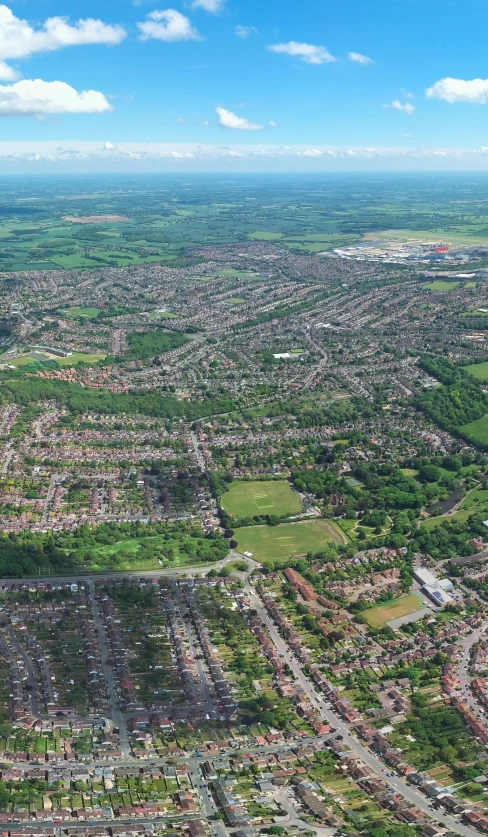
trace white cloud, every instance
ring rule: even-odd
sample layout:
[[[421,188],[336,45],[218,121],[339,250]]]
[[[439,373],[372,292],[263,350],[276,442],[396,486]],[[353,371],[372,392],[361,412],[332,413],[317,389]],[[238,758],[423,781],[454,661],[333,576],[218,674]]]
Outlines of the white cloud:
[[[256,124],[238,116],[232,112],[222,107],[215,108],[219,118],[219,125],[224,128],[242,130],[262,130],[263,125]]]
[[[200,8],[204,10],[213,14],[219,13],[223,8],[225,0],[195,0],[192,4],[193,8]]]
[[[464,80],[447,77],[438,81],[431,87],[425,90],[427,98],[433,98],[440,99],[449,103],[464,102],[475,104],[485,104],[488,100],[488,79],[480,79]]]
[[[116,146],[113,143],[109,142],[105,142],[104,146],[104,150],[108,151],[112,151],[116,150]]]
[[[402,103],[397,99],[388,104],[385,104],[384,107],[393,109],[398,110],[407,114],[407,115],[411,115],[415,112],[415,108],[412,104],[408,103]]]
[[[321,149],[311,148],[313,149],[308,149],[302,152],[298,152],[299,156],[314,158],[322,157],[324,155],[324,151],[320,150]]]
[[[173,9],[156,10],[148,14],[145,22],[138,22],[137,25],[140,31],[140,38],[145,41],[150,39],[154,39],[169,42],[195,40],[202,40],[202,36],[191,24],[190,20],[184,15]]]
[[[273,128],[274,128],[278,127],[278,123],[273,120],[270,120],[269,122],[269,126]]]
[[[6,5],[0,4],[0,79],[5,80],[13,80],[17,76],[16,71],[9,68],[4,61],[26,58],[34,54],[58,50],[64,47],[91,44],[101,44],[112,45],[120,43],[126,36],[125,30],[120,26],[109,25],[93,18],[81,19],[71,25],[66,17],[53,17],[48,19],[39,27],[35,29],[25,20],[16,17]]]
[[[242,39],[246,39],[254,34],[258,35],[258,29],[253,26],[246,26],[238,25],[235,30],[235,34]]]
[[[348,52],[348,58],[353,62],[358,63],[362,65],[366,65],[374,63],[373,59],[367,56],[357,52]]]
[[[17,70],[11,67],[5,62],[0,62],[0,81],[14,81],[21,77]]]
[[[8,116],[28,114],[98,113],[114,109],[101,92],[90,90],[79,92],[66,83],[60,81],[48,82],[39,79],[35,80],[23,80],[10,85],[0,85],[0,116]]]
[[[313,45],[305,43],[301,43],[294,41],[267,46],[269,50],[276,53],[284,53],[298,58],[308,64],[318,64],[331,63],[336,61],[335,57],[323,46],[319,45]]]

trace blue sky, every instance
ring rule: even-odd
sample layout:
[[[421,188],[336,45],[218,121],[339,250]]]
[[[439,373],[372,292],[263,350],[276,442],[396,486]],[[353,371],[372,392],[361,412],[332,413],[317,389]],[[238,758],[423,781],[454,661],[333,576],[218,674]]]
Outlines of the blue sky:
[[[488,60],[486,56],[486,0],[465,3],[435,0],[347,0],[334,3],[314,0],[177,0],[168,4],[155,0],[70,0],[12,0],[0,8],[0,171],[193,170],[267,170],[488,169]]]

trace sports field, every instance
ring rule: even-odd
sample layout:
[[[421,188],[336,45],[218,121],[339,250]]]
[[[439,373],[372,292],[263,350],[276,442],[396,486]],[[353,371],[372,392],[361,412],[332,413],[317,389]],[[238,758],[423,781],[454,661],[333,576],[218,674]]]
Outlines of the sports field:
[[[456,289],[460,284],[460,282],[439,280],[435,280],[432,282],[424,285],[424,289],[425,288],[435,291],[451,291]]]
[[[84,319],[97,317],[100,312],[100,309],[93,307],[87,307],[73,306],[64,310],[60,310],[60,314],[69,319]]]
[[[287,480],[277,481],[235,481],[221,500],[222,508],[229,514],[237,518],[265,515],[279,515],[297,514],[302,511],[302,502],[299,494],[293,490]]]
[[[474,364],[464,367],[467,372],[471,375],[479,380],[484,381],[488,380],[488,362],[486,361],[476,364]]]
[[[459,430],[463,433],[469,434],[469,436],[483,444],[488,444],[488,415],[486,415],[481,418],[459,428]]]
[[[388,622],[392,620],[415,612],[423,608],[423,603],[416,594],[412,593],[397,600],[392,601],[363,612],[367,621],[372,627],[381,628]]]
[[[236,530],[234,536],[238,544],[238,551],[242,554],[247,552],[252,553],[255,560],[265,564],[270,561],[277,562],[285,560],[295,555],[305,554],[309,551],[316,552],[328,547],[329,542],[342,543],[349,543],[346,534],[332,521],[314,520],[281,524],[277,527],[265,526],[246,527]]]

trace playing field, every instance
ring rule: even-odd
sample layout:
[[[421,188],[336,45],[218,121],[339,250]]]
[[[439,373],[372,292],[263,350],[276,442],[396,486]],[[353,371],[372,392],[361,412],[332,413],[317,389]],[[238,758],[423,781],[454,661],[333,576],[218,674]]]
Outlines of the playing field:
[[[60,314],[69,319],[84,319],[97,317],[100,312],[100,309],[92,307],[84,307],[74,306],[64,310],[60,310]]]
[[[467,372],[471,375],[479,380],[484,381],[488,380],[488,362],[486,361],[480,363],[471,365],[464,367]]]
[[[417,611],[423,608],[423,603],[416,594],[412,593],[397,600],[392,601],[363,612],[368,623],[373,627],[382,628],[387,622]]]
[[[459,428],[462,433],[465,433],[477,441],[483,444],[488,444],[488,415],[486,415],[481,418]]]
[[[277,562],[285,560],[295,555],[305,554],[309,551],[316,552],[328,547],[329,542],[342,543],[349,543],[347,536],[333,521],[315,520],[281,524],[277,527],[263,526],[247,527],[236,530],[234,536],[238,544],[238,551],[243,554],[251,553],[256,560],[265,564],[270,561]]]
[[[221,500],[222,507],[229,514],[237,518],[265,515],[278,515],[299,514],[302,509],[302,502],[299,494],[293,490],[287,480],[277,481],[235,481]]]
[[[456,289],[460,284],[460,282],[452,281],[435,280],[432,282],[424,285],[423,287],[434,291],[451,291]]]

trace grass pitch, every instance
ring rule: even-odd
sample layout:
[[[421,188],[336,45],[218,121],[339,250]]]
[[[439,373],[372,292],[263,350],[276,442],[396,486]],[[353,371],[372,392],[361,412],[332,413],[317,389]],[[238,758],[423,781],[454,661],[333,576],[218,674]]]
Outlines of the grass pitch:
[[[488,362],[486,361],[476,364],[474,364],[464,367],[467,372],[474,377],[479,380],[484,381],[488,380]]]
[[[277,527],[263,526],[247,527],[236,530],[234,536],[238,544],[238,551],[242,554],[247,552],[252,553],[255,560],[265,564],[270,561],[277,562],[284,561],[295,555],[305,554],[309,551],[316,552],[328,547],[329,542],[342,543],[349,542],[347,536],[333,521],[315,520],[281,524]]]
[[[481,418],[459,428],[461,432],[465,433],[477,441],[483,444],[488,444],[488,415],[486,415]]]
[[[299,514],[302,509],[302,502],[299,494],[292,490],[289,483],[285,480],[278,481],[234,481],[229,490],[222,498],[221,503],[224,510],[235,518],[250,517],[272,514],[276,515]]]
[[[392,601],[363,612],[367,621],[372,627],[381,628],[388,622],[392,620],[415,612],[423,608],[423,603],[416,594],[412,593],[397,600]]]

